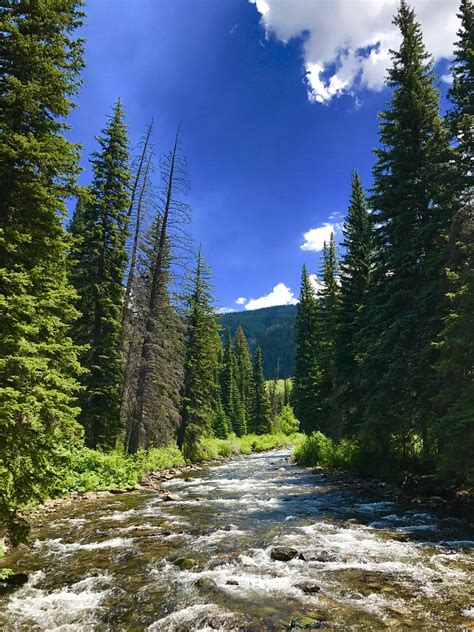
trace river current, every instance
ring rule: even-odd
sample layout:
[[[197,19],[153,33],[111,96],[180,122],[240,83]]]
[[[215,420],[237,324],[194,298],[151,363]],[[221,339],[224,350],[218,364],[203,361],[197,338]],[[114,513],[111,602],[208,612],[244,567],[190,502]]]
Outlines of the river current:
[[[465,518],[446,514],[432,508],[405,504],[397,499],[358,496],[323,473],[315,473],[290,464],[288,450],[245,457],[183,475],[163,484],[172,500],[151,492],[137,492],[78,502],[44,516],[34,530],[32,543],[8,554],[6,564],[29,575],[29,582],[11,594],[0,596],[0,630],[103,631],[275,631],[286,631],[291,621],[306,616],[313,620],[313,629],[342,630],[453,630],[474,629],[474,531]],[[291,561],[272,560],[272,548],[283,545],[299,551]],[[179,568],[177,558],[186,558]]]

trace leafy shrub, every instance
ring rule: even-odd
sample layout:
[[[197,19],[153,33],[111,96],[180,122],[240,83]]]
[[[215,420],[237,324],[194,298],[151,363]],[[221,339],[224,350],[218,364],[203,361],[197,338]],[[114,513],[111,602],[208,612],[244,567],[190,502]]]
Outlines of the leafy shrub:
[[[345,439],[338,443],[335,442],[331,439],[318,431],[313,433],[295,448],[292,457],[294,461],[304,466],[342,467],[352,469],[357,469],[359,461],[360,451],[358,445]]]
[[[274,428],[277,433],[282,433],[286,435],[292,435],[297,433],[299,427],[299,423],[298,419],[294,416],[293,408],[289,405],[285,405],[277,416],[274,423]]]

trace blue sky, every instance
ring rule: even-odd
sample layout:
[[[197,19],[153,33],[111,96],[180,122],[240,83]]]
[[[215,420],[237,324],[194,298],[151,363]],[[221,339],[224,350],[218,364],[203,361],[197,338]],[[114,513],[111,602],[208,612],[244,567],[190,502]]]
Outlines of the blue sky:
[[[191,190],[188,200],[193,208],[192,236],[202,244],[204,256],[213,270],[217,305],[224,308],[243,309],[235,300],[245,296],[247,308],[292,301],[298,293],[301,268],[305,261],[312,273],[319,269],[321,226],[340,223],[347,207],[351,171],[357,168],[366,186],[371,186],[372,149],[377,143],[377,112],[384,108],[390,93],[381,85],[385,67],[384,50],[396,37],[388,19],[397,4],[392,0],[379,0],[386,13],[375,22],[365,19],[363,30],[353,19],[354,2],[368,11],[373,0],[308,0],[208,0],[89,0],[86,7],[87,23],[82,33],[86,40],[86,65],[83,86],[71,119],[73,139],[84,144],[83,183],[88,181],[87,156],[96,146],[94,138],[118,96],[124,102],[132,145],[136,143],[149,120],[154,117],[154,141],[159,155],[169,150],[178,123],[182,120],[182,147],[188,161]],[[456,2],[431,0],[429,12],[426,0],[417,1],[441,75],[448,72],[445,58],[452,47]],[[343,11],[328,25],[330,9]],[[440,25],[448,22],[450,30],[440,35]],[[381,25],[387,26],[385,35],[379,36]],[[265,298],[277,286],[272,299]],[[445,93],[446,82],[439,83]]]

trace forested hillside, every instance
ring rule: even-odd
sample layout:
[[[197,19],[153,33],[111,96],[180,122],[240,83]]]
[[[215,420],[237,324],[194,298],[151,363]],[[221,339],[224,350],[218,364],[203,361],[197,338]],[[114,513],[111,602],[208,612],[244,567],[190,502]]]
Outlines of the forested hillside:
[[[223,337],[228,328],[233,336],[239,327],[242,327],[252,352],[259,346],[262,350],[265,379],[279,378],[284,379],[293,376],[295,351],[294,334],[294,327],[296,311],[296,306],[290,305],[283,305],[254,310],[229,313],[219,316],[219,323],[222,327],[221,333]]]

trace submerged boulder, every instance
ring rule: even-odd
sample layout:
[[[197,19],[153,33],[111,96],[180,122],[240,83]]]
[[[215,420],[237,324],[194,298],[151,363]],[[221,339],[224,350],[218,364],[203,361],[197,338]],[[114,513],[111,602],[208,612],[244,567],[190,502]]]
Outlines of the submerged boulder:
[[[299,589],[306,594],[314,594],[320,591],[320,586],[314,583],[310,582],[302,582],[295,585],[295,587]]]
[[[174,564],[181,570],[188,570],[196,566],[197,562],[195,559],[186,557],[180,557],[174,561]]]
[[[199,588],[210,589],[214,589],[216,588],[216,584],[211,578],[205,577],[200,577],[195,581],[195,585]]]
[[[290,561],[298,555],[298,551],[292,548],[284,546],[279,546],[273,548],[270,555],[272,560],[283,561]]]
[[[307,616],[302,616],[296,618],[291,621],[289,628],[290,630],[297,629],[308,629],[315,628],[319,622],[317,620],[311,617]]]

